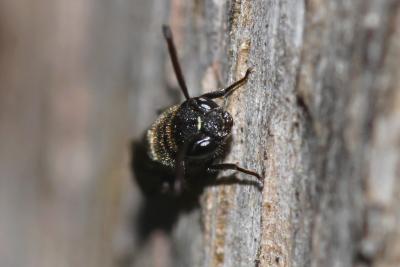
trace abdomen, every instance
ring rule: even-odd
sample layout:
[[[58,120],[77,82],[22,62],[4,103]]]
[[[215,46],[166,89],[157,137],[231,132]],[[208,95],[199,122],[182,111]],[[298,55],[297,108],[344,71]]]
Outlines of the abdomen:
[[[172,122],[180,105],[174,105],[163,112],[153,124],[147,132],[146,140],[148,143],[148,151],[150,159],[163,165],[167,167],[174,168],[175,166],[175,161],[177,150],[177,146],[173,134],[173,126]]]

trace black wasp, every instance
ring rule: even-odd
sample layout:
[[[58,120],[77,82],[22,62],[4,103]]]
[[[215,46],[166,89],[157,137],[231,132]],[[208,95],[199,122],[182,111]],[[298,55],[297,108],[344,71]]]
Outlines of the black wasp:
[[[166,40],[173,67],[180,87],[186,99],[182,104],[175,105],[163,111],[147,132],[142,143],[146,152],[147,160],[136,164],[136,175],[146,169],[154,174],[162,185],[159,189],[177,194],[181,193],[186,186],[202,178],[201,174],[215,173],[219,170],[234,170],[251,175],[262,181],[262,177],[258,173],[243,168],[233,163],[214,163],[221,158],[226,148],[228,139],[230,135],[233,122],[232,116],[216,103],[212,99],[225,97],[231,92],[245,83],[251,72],[249,68],[244,77],[226,88],[221,90],[207,93],[197,97],[190,97],[186,85],[179,63],[170,27],[164,25],[162,29]]]

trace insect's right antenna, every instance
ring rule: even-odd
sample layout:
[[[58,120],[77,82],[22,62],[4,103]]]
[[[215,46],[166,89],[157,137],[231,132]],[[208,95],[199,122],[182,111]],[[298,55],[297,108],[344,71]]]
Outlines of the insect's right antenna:
[[[167,24],[162,26],[163,35],[167,42],[169,53],[171,60],[175,73],[177,79],[181,89],[184,95],[187,100],[190,99],[190,98],[184,78],[183,74],[182,73],[177,54],[173,39],[173,36],[170,28]]]

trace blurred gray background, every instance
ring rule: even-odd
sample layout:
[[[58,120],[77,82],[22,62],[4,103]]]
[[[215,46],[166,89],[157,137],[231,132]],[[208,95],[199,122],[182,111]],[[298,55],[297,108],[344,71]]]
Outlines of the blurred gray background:
[[[156,116],[156,110],[171,104],[173,100],[166,89],[165,60],[167,55],[161,33],[161,24],[169,21],[169,1],[158,0],[76,1],[54,0],[8,0],[0,2],[0,267],[111,266],[119,264],[135,249],[129,219],[135,209],[140,203],[140,195],[130,178],[129,167],[129,146],[131,139],[138,136]]]

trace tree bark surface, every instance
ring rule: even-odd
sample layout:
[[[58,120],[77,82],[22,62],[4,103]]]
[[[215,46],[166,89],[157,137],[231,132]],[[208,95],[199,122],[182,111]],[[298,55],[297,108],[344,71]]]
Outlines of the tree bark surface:
[[[400,37],[399,1],[282,1],[258,0],[226,1],[208,0],[190,2],[191,7],[181,16],[191,18],[191,23],[185,25],[183,29],[190,33],[188,38],[197,44],[189,54],[199,56],[189,64],[200,66],[196,73],[202,84],[203,91],[209,91],[232,82],[242,77],[249,66],[255,69],[246,85],[232,94],[224,105],[234,118],[232,146],[225,162],[235,162],[261,173],[265,180],[262,192],[254,185],[225,185],[207,188],[201,199],[201,212],[182,216],[174,231],[174,266],[398,266],[400,261],[400,212],[396,206],[399,200],[400,178],[400,113],[399,69]],[[248,176],[236,172],[236,177],[242,180],[253,180]],[[222,176],[231,174],[225,171]]]
[[[157,267],[186,266],[400,266],[400,167],[400,5],[398,0],[305,1],[287,0],[173,0],[70,1],[24,1],[0,2],[0,266],[153,266]],[[161,32],[162,23],[171,24],[190,94],[194,96],[223,87],[241,78],[249,67],[255,68],[247,84],[237,90],[222,104],[234,117],[232,142],[225,160],[259,172],[265,178],[262,191],[253,177],[229,171],[220,173],[221,178],[235,177],[244,182],[207,187],[199,199],[199,208],[183,211],[170,232],[154,231],[146,242],[142,241],[136,225],[143,200],[139,191],[129,179],[127,153],[130,136],[138,137],[156,118],[156,111],[174,104],[178,89]]]

